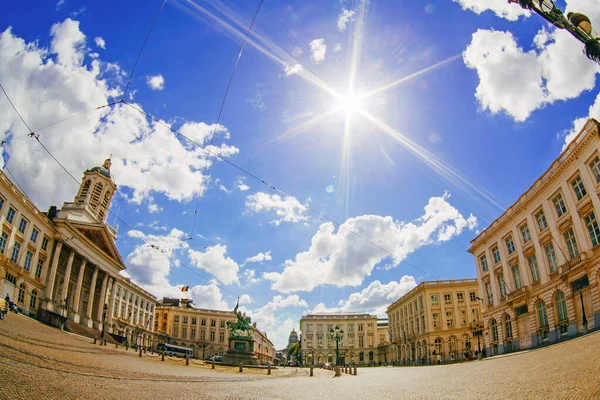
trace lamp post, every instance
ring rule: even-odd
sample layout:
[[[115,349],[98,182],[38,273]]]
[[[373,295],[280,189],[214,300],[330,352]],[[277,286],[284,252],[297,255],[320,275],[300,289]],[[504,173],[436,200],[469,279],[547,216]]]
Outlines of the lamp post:
[[[587,333],[587,320],[585,312],[584,302],[582,292],[583,294],[583,285],[580,283],[578,286],[580,297],[582,312],[582,320],[583,330],[584,334]]]
[[[336,366],[339,365],[339,342],[343,339],[344,331],[337,326],[335,326],[335,328],[330,329],[330,334],[331,338],[335,341],[336,345]]]
[[[593,29],[589,18],[583,14],[579,13],[569,12],[566,17],[561,10],[556,7],[553,0],[507,0],[511,3],[517,3],[524,9],[533,11],[560,29],[564,29],[585,45],[585,52],[587,57],[591,60],[600,64],[600,37]]]
[[[302,361],[301,344],[301,335],[299,335],[298,345],[297,354],[297,362],[298,366],[302,367]]]
[[[102,322],[101,340],[101,344],[104,344],[105,328],[106,316],[108,309],[108,305],[106,302],[103,307]]]
[[[481,355],[481,351],[480,336],[482,335],[484,327],[483,323],[473,321],[471,325],[471,329],[473,333],[474,334],[472,335],[477,337],[478,345],[478,354]]]

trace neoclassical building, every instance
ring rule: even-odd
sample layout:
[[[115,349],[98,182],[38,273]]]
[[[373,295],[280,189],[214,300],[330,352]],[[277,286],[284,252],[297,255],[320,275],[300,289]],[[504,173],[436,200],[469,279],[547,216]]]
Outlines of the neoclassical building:
[[[330,337],[330,331],[337,326],[344,331],[343,337],[339,344],[340,364],[374,365],[378,362],[377,358],[379,341],[377,326],[377,316],[363,313],[321,313],[302,316],[300,323],[302,360],[305,365],[317,365],[323,363],[336,363],[336,342]]]
[[[67,325],[71,329],[83,334],[97,335],[104,325],[107,333],[114,333],[116,339],[125,338],[125,332],[136,332],[136,341],[144,340],[148,343],[153,322],[153,309],[157,299],[119,274],[126,268],[115,244],[117,233],[106,221],[110,205],[117,188],[110,171],[111,159],[106,159],[102,167],[95,167],[85,171],[80,188],[73,202],[67,202],[59,209],[51,206],[47,213],[40,212],[32,202],[0,171],[0,221],[2,225],[0,240],[1,263],[0,288],[3,295],[9,294],[24,312],[45,322],[57,326]],[[120,291],[136,294],[128,300],[137,304],[128,308],[128,318],[122,320],[120,326],[112,317],[123,315],[115,312],[114,307],[120,305],[116,295]],[[139,302],[149,309],[140,312]]]
[[[600,268],[600,197],[600,143],[598,122],[591,118],[576,137],[533,185],[497,219],[472,241],[469,252],[474,255],[480,290],[485,297],[483,313],[489,355],[543,345],[575,336],[600,326],[600,301],[598,287]]]
[[[217,355],[221,356],[226,353],[229,345],[227,323],[238,321],[234,311],[224,311],[195,308],[192,301],[188,299],[180,299],[164,298],[158,303],[155,314],[154,328],[160,342],[193,348],[196,357],[207,358]]]
[[[391,339],[391,362],[397,365],[420,365],[437,364],[461,361],[465,359],[465,355],[477,348],[472,335],[473,324],[480,321],[481,309],[477,279],[464,279],[462,280],[432,281],[422,282],[387,308],[387,312]]]
[[[274,345],[268,337],[266,332],[263,332],[257,329],[256,323],[253,323],[253,329],[251,335],[255,342],[254,347],[255,353],[260,363],[269,362],[273,362],[276,355],[276,351]]]

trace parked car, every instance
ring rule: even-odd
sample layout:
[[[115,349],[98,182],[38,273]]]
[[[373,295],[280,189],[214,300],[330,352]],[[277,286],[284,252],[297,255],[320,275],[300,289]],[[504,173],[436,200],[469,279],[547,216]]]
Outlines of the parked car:
[[[265,366],[272,366],[275,364],[271,363],[273,362],[267,361],[262,364]]]
[[[210,358],[209,357],[209,361],[221,362],[223,361],[223,357],[221,356],[214,356]]]

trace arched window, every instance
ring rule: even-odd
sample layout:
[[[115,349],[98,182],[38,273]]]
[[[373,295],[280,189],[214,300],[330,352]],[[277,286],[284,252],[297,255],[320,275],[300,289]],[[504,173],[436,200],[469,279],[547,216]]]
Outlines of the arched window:
[[[504,315],[505,333],[506,338],[512,338],[512,328],[511,319],[509,314]]]
[[[435,350],[436,354],[440,354],[442,353],[443,343],[442,339],[438,337],[438,338],[435,339]]]
[[[90,204],[95,211],[100,202],[100,197],[103,190],[103,186],[101,182],[97,182],[94,186],[93,191],[91,197],[91,202]]]
[[[548,320],[545,301],[541,300],[537,303],[537,309],[539,326],[540,328],[549,326],[548,325]]]
[[[492,331],[492,341],[497,342],[499,339],[498,329],[496,320],[494,319],[493,318],[490,322],[491,327]]]
[[[25,291],[25,287],[24,283],[21,283],[19,287],[18,298],[18,303],[24,303]]]
[[[369,352],[369,361],[374,361],[374,354],[371,350],[371,352]]]
[[[364,354],[365,353],[361,352],[359,354],[359,360],[360,362],[364,362]]]
[[[35,289],[31,292],[30,303],[29,307],[31,311],[35,311],[37,302],[37,293]]]
[[[566,321],[568,317],[566,303],[564,293],[560,291],[556,293],[555,297],[555,301],[557,309],[558,321]]]
[[[450,359],[452,360],[456,360],[457,349],[457,345],[456,343],[457,341],[455,336],[451,336],[449,339],[449,347]]]

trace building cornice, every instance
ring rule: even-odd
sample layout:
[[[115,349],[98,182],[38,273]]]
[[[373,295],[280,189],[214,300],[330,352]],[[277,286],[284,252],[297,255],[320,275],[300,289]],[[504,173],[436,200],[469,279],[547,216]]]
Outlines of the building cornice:
[[[532,202],[537,201],[540,196],[549,185],[554,182],[556,177],[577,160],[582,151],[586,148],[587,143],[598,134],[598,122],[594,119],[589,119],[579,133],[561,153],[540,177],[531,185],[529,189],[520,196],[518,200],[511,205],[506,211],[471,241],[471,245],[467,252],[473,253],[488,237],[493,237],[516,219],[520,219],[520,214],[530,206]]]
[[[417,293],[422,290],[436,288],[453,287],[470,286],[478,284],[476,278],[466,278],[468,279],[454,280],[423,281],[397,300],[387,307],[386,312],[387,314],[392,309],[404,302]]]

